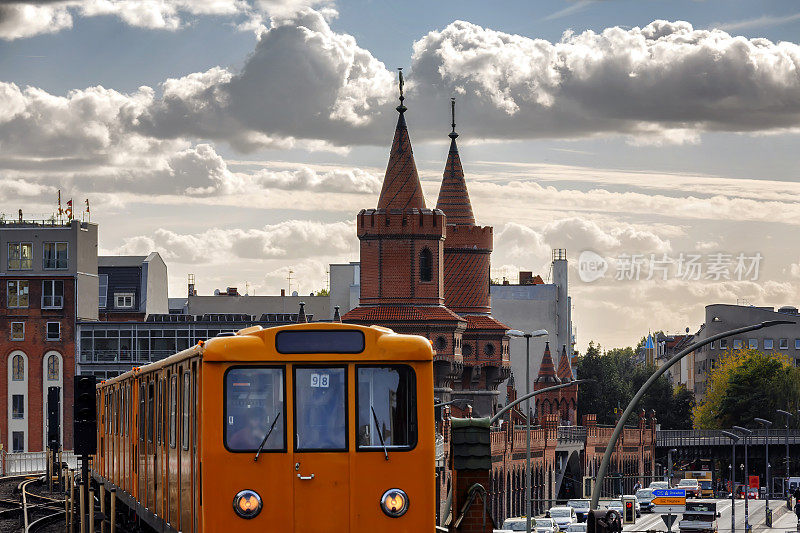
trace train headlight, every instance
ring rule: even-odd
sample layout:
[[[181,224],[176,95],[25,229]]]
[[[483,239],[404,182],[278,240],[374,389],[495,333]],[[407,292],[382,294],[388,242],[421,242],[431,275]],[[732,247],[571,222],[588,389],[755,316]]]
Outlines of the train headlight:
[[[380,502],[381,508],[386,515],[393,518],[397,518],[402,516],[407,512],[409,505],[409,500],[407,495],[402,489],[390,489],[383,493]]]
[[[233,507],[237,515],[246,519],[251,519],[258,515],[262,508],[262,501],[259,495],[254,490],[242,490],[233,498]]]

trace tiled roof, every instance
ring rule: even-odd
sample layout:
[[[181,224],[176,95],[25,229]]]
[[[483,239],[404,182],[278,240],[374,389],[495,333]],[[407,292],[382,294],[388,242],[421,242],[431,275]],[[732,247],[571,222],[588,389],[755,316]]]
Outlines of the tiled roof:
[[[478,329],[483,330],[499,330],[506,331],[510,329],[509,327],[489,316],[481,315],[469,315],[464,317],[467,321],[467,330],[474,330]]]
[[[451,134],[451,143],[436,207],[446,214],[448,224],[467,225],[475,225],[475,221],[460,159],[455,138],[458,134]]]
[[[412,149],[403,111],[399,115],[393,142],[383,184],[377,208],[392,209],[425,208],[424,198],[413,155]]]
[[[476,286],[473,279],[463,274],[467,272],[473,272],[483,270],[485,258],[478,254],[455,254],[444,261],[443,270],[445,301],[447,305],[455,309],[474,306],[476,302],[488,302],[490,289],[488,282],[484,287]],[[484,295],[479,295],[479,291],[483,291]]]
[[[538,375],[535,381],[537,383],[559,384],[560,382],[556,374],[555,369],[551,355],[549,346],[549,342],[546,344]]]
[[[570,362],[566,350],[566,346],[562,346],[562,351],[559,362],[557,374],[558,378],[563,382],[572,381],[572,372]]]
[[[367,322],[428,321],[463,321],[464,319],[447,308],[439,306],[383,306],[379,307],[357,307],[346,313],[342,319],[346,322],[352,321]]]

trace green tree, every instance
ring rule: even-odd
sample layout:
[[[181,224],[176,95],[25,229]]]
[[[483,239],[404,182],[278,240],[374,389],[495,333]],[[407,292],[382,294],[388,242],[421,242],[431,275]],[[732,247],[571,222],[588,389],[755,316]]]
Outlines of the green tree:
[[[598,424],[611,425],[616,423],[615,409],[623,410],[646,380],[656,371],[656,367],[637,363],[634,350],[630,347],[613,349],[601,354],[600,346],[590,342],[587,352],[576,360],[576,370],[579,378],[592,378],[596,381],[580,385],[578,408],[579,417],[591,413],[597,414]],[[666,376],[662,376],[653,385],[637,407],[646,411],[655,410],[657,418],[664,429],[686,429],[692,426],[693,397],[683,386],[674,389]],[[637,423],[638,415],[634,414],[626,423],[633,424]]]
[[[800,405],[800,369],[793,366],[790,358],[782,355],[766,354],[757,350],[746,349],[729,352],[719,359],[716,367],[708,375],[708,387],[704,400],[693,409],[694,425],[699,428],[714,429],[750,424],[755,417],[772,418],[777,408],[792,411]]]

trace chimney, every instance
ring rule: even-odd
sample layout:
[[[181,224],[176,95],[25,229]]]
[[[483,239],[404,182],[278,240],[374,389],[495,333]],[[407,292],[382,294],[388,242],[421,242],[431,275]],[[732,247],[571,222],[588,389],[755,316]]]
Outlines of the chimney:
[[[286,296],[285,291],[285,289],[281,289],[280,297],[281,295],[281,297],[285,297]]]
[[[334,307],[335,311],[334,313],[333,322],[340,323],[342,322],[340,314],[340,305],[339,307],[338,305]]]
[[[533,275],[532,271],[519,271],[519,285],[533,285]]]

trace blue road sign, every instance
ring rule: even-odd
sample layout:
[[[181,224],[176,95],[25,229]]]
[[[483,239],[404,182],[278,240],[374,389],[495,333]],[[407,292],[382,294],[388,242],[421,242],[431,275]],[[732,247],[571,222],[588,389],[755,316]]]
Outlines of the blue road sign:
[[[686,498],[686,489],[654,489],[653,492],[653,497],[675,497]]]

